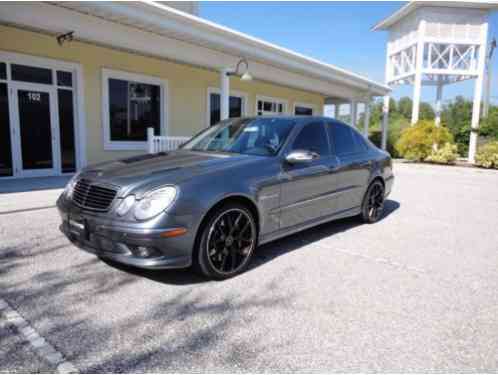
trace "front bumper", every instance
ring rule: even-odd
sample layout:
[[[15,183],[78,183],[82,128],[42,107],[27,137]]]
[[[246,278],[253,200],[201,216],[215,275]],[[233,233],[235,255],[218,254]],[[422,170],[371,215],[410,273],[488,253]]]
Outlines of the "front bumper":
[[[170,238],[161,238],[160,233],[178,227],[173,219],[171,225],[154,228],[148,228],[123,224],[109,219],[104,216],[86,212],[61,197],[58,201],[57,205],[62,221],[60,228],[61,232],[76,246],[83,250],[103,258],[107,258],[116,262],[144,269],[158,269],[185,268],[191,266],[191,256],[193,247],[194,237],[192,233],[188,233],[182,236]]]

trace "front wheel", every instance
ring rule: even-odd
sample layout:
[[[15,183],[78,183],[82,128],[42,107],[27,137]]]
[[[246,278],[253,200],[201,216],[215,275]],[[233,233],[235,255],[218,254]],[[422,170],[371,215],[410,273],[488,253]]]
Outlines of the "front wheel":
[[[384,195],[385,191],[384,186],[381,181],[375,180],[369,187],[366,192],[362,203],[361,212],[361,219],[366,223],[374,223],[378,221],[382,216],[384,208]]]
[[[220,280],[229,278],[243,272],[249,264],[256,246],[257,238],[257,231],[255,221],[252,214],[247,208],[242,205],[236,204],[229,204],[221,207],[214,212],[209,218],[203,227],[198,247],[194,254],[194,262],[195,268],[207,277]]]

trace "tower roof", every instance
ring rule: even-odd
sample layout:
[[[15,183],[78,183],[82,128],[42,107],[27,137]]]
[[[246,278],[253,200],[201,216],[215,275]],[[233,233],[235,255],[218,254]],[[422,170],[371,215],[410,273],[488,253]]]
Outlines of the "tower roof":
[[[389,29],[392,26],[418,8],[423,7],[438,7],[461,8],[468,8],[489,10],[494,9],[498,9],[498,1],[494,0],[488,1],[467,1],[463,0],[455,1],[441,1],[419,0],[415,0],[409,2],[395,12],[372,27],[372,31],[385,30]]]

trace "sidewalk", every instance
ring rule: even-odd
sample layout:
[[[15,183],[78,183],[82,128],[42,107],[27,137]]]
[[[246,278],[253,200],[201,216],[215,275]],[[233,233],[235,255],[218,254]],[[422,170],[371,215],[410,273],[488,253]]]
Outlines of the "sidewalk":
[[[0,215],[14,212],[51,207],[55,206],[55,202],[70,178],[70,176],[62,177],[44,177],[6,180],[0,181]]]

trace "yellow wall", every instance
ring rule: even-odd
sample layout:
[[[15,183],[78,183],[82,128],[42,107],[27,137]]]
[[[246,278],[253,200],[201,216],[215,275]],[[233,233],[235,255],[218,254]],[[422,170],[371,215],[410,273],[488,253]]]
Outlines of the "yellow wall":
[[[168,81],[169,135],[176,136],[190,136],[207,125],[207,87],[219,87],[219,73],[158,59],[129,53],[75,41],[60,47],[54,37],[5,26],[0,26],[0,50],[56,59],[81,64],[83,69],[85,100],[87,140],[87,160],[89,164],[134,154],[138,151],[104,151],[101,112],[101,68],[106,68],[159,77]],[[231,89],[245,92],[248,96],[247,111],[248,115],[254,115],[256,95],[272,96],[288,100],[288,110],[290,114],[293,110],[294,102],[302,102],[314,104],[319,112],[322,113],[323,97],[316,94],[257,81],[243,82],[235,78],[231,78]]]

